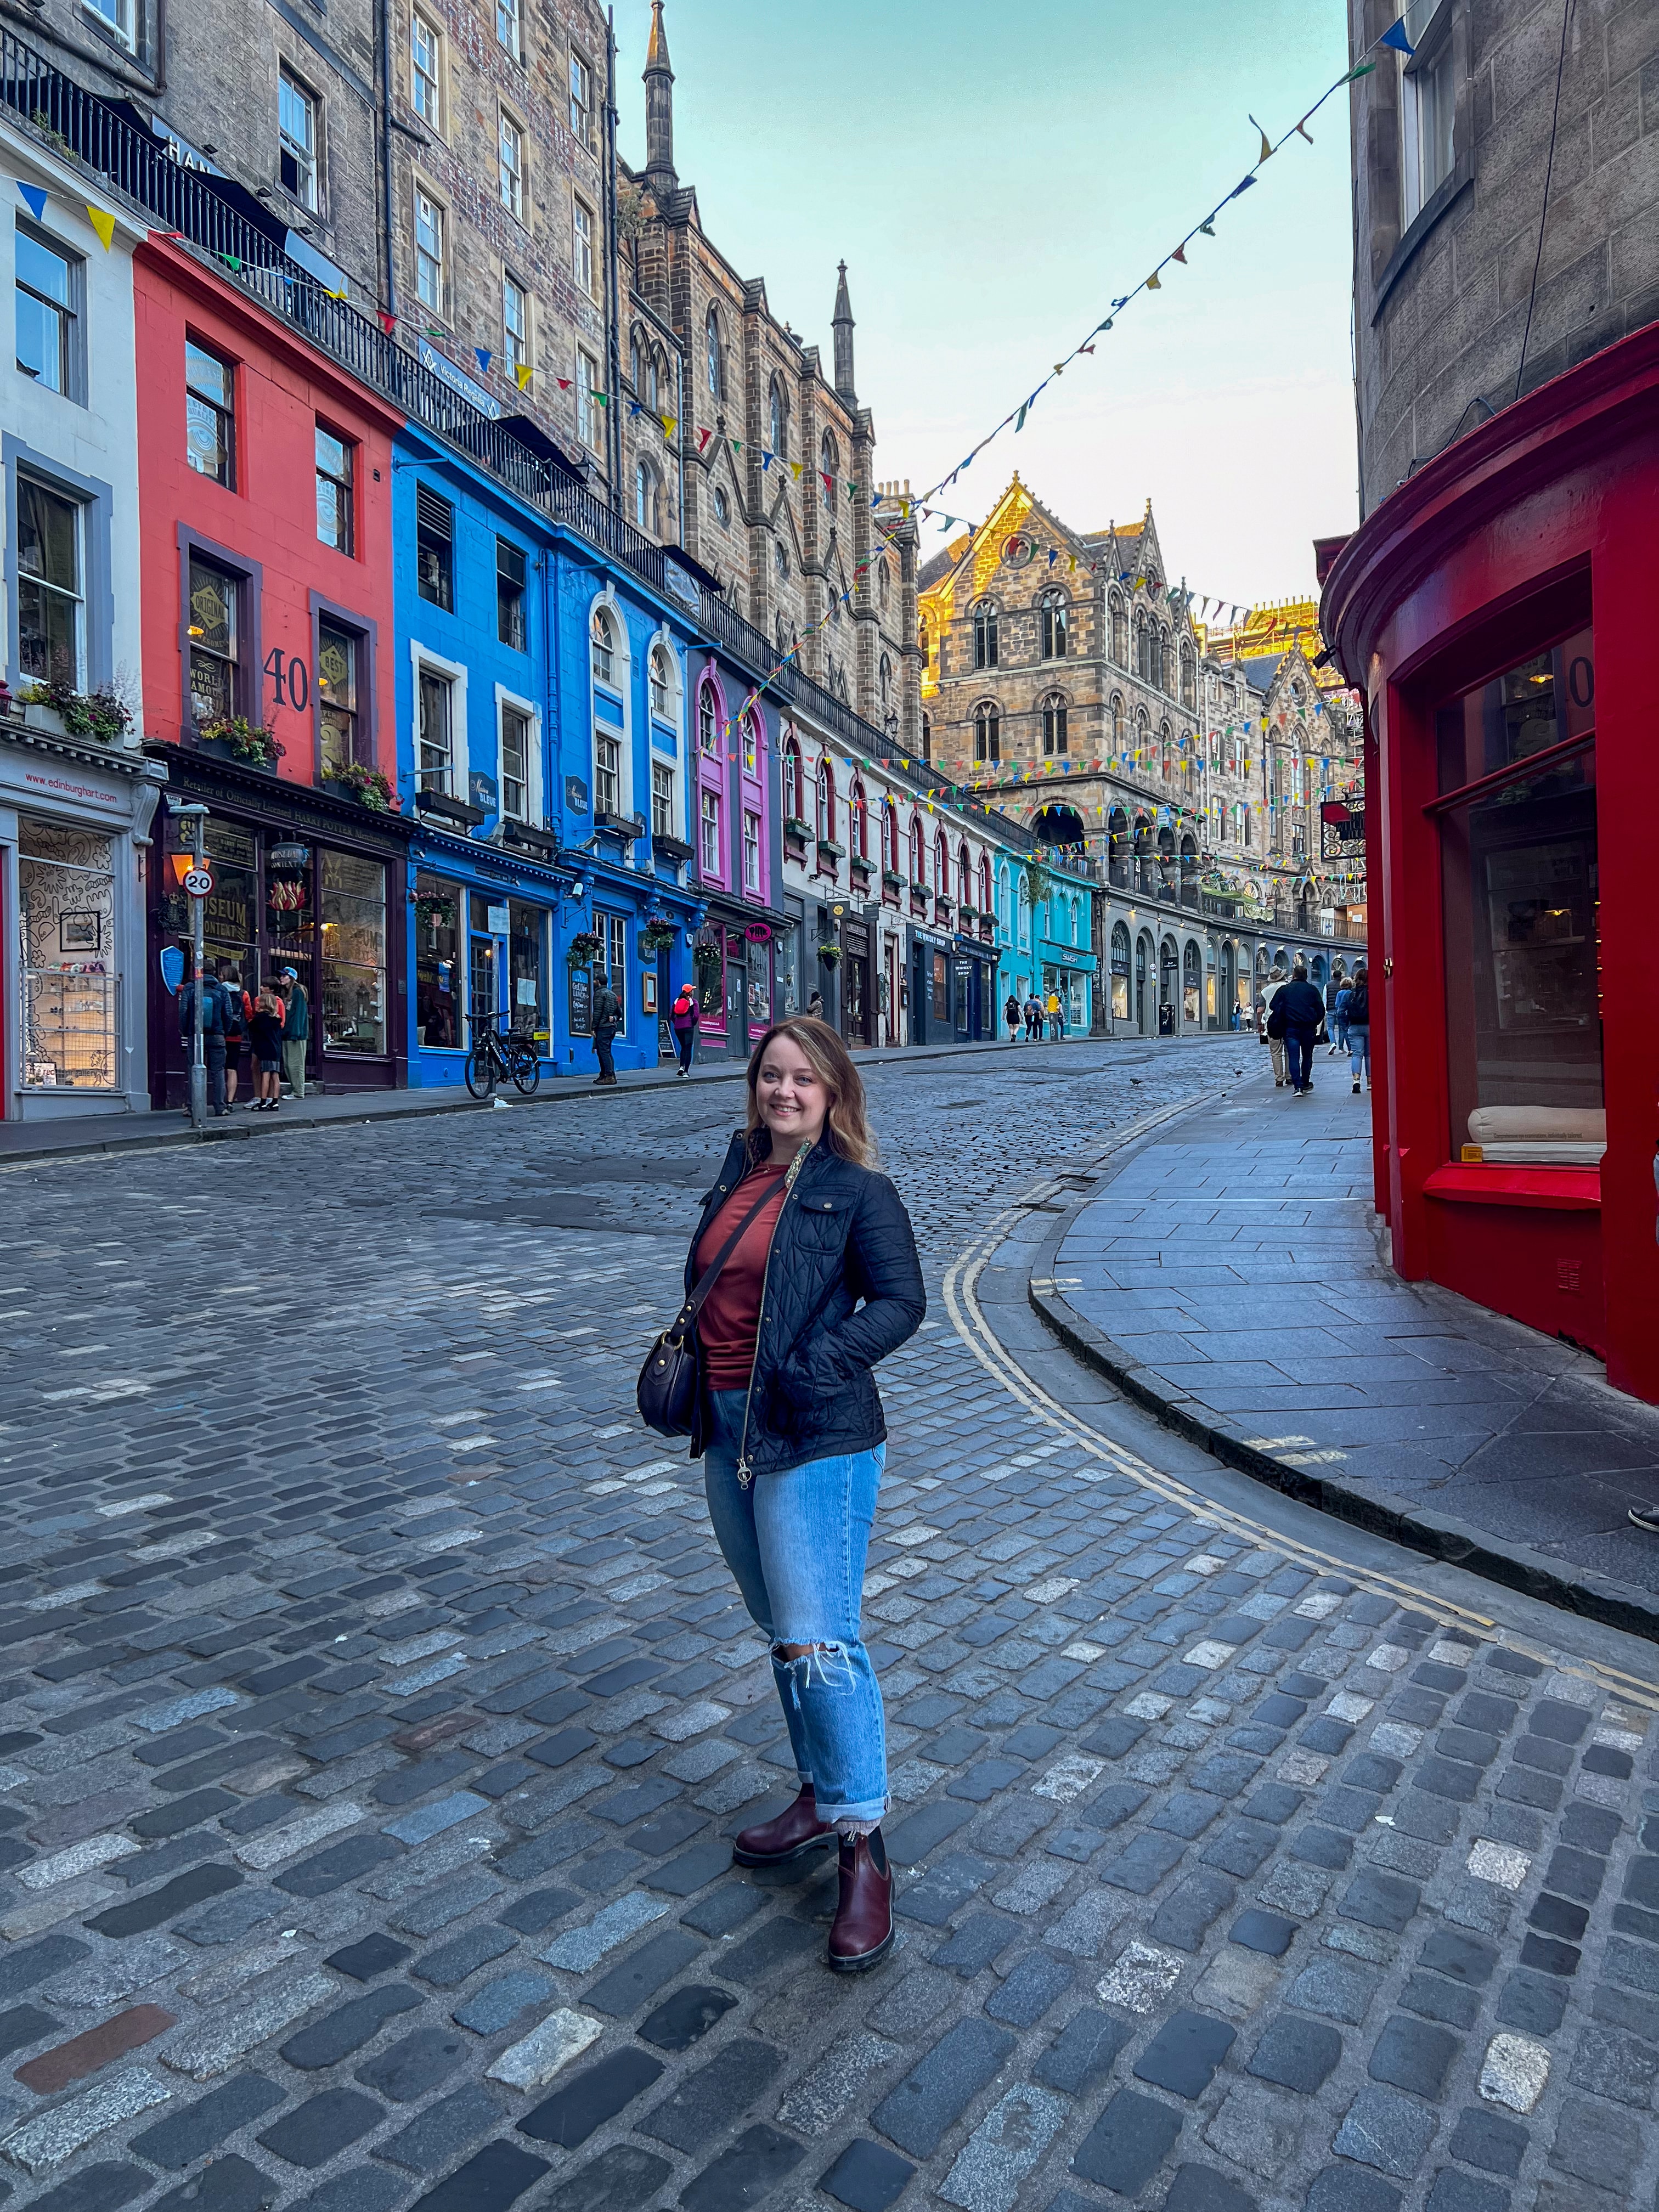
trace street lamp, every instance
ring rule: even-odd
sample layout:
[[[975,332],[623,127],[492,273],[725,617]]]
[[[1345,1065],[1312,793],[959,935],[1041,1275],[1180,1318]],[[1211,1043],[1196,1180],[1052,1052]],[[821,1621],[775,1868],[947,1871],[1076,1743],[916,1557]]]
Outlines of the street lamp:
[[[206,1076],[204,1050],[204,900],[191,894],[191,900],[193,980],[192,1037],[188,1094],[189,1115],[192,1129],[198,1131],[204,1126],[206,1103]],[[169,811],[188,825],[191,841],[192,872],[201,871],[204,857],[204,824],[210,811],[205,805],[197,802],[180,804],[169,802]]]

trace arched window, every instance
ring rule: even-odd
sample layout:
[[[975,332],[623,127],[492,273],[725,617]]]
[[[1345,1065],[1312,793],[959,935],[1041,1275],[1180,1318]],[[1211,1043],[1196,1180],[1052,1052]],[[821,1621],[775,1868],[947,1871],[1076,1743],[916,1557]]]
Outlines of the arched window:
[[[781,537],[775,540],[773,548],[775,568],[781,580],[787,580],[790,574],[790,562],[788,550],[784,539]]]
[[[703,754],[713,757],[718,750],[718,724],[716,696],[712,684],[705,681],[699,688],[697,703],[697,727],[699,749]]]
[[[1145,707],[1138,707],[1135,712],[1133,730],[1134,740],[1134,763],[1138,769],[1147,765],[1150,746],[1150,717]]]
[[[1129,631],[1127,609],[1121,595],[1115,590],[1109,594],[1110,657],[1117,665],[1127,668],[1129,665]]]
[[[1173,753],[1174,740],[1170,723],[1165,719],[1161,722],[1159,732],[1159,750],[1162,775],[1166,781],[1173,779],[1175,766]]]
[[[1000,720],[999,709],[994,703],[985,702],[975,708],[974,715],[975,762],[994,763],[1000,761]]]
[[[932,755],[932,738],[931,717],[924,714],[921,722],[922,757],[924,763],[931,763]]]
[[[964,839],[959,845],[957,858],[957,896],[959,904],[971,904],[971,862],[968,846]]]
[[[884,708],[889,703],[892,680],[892,668],[890,658],[884,652],[880,657],[878,665],[878,690],[880,702]]]
[[[1068,607],[1064,593],[1055,587],[1043,591],[1039,600],[1041,658],[1046,659],[1066,657],[1068,647]]]
[[[636,525],[642,533],[653,538],[661,538],[663,526],[661,477],[653,462],[642,457],[636,464],[635,480]]]
[[[636,396],[642,396],[645,381],[646,348],[641,335],[636,330],[630,335],[629,348],[629,362],[630,380]]]
[[[1183,637],[1180,647],[1180,695],[1182,705],[1192,712],[1195,712],[1197,701],[1195,655],[1192,640]]]
[[[825,511],[834,514],[836,504],[836,488],[839,472],[838,448],[832,434],[826,429],[822,438],[819,465],[822,502]]]
[[[933,855],[933,890],[937,897],[948,897],[950,894],[950,862],[948,842],[945,830],[942,824],[936,832]]]
[[[926,878],[924,856],[925,848],[923,828],[920,814],[913,814],[909,834],[909,867],[912,884],[919,887],[925,887]]]
[[[613,687],[616,680],[614,670],[616,647],[616,631],[611,616],[603,606],[595,608],[592,619],[592,666],[594,681]]]
[[[889,598],[890,563],[884,559],[878,565],[878,604],[882,611],[886,611]]]
[[[1167,694],[1173,694],[1176,688],[1175,657],[1170,633],[1167,627],[1160,627],[1158,635],[1157,680],[1161,690]]]
[[[999,663],[999,606],[994,599],[978,602],[972,611],[974,668],[978,669],[998,666]]]
[[[653,716],[665,722],[672,720],[672,668],[667,649],[660,644],[653,647],[648,665],[650,708]]]
[[[821,759],[817,771],[816,793],[816,835],[820,841],[834,840],[836,820],[834,779],[830,763],[827,756]]]
[[[799,743],[791,733],[785,739],[782,756],[781,770],[783,811],[787,819],[798,820],[801,818],[801,758]]]
[[[1111,696],[1109,708],[1111,725],[1111,738],[1115,748],[1121,748],[1126,738],[1126,726],[1124,702],[1121,694],[1114,692]]]
[[[981,854],[979,865],[979,904],[981,913],[989,915],[992,906],[992,876],[991,863],[988,854]]]
[[[723,398],[725,391],[724,359],[719,315],[716,308],[711,306],[708,313],[706,325],[706,365],[708,385],[710,395],[717,399]]]
[[[861,781],[856,780],[853,785],[849,809],[849,847],[853,856],[867,860],[869,856],[868,835],[868,809],[865,790]]]
[[[654,349],[649,349],[647,354],[646,365],[646,387],[643,396],[646,405],[654,411],[660,404],[664,364],[660,355]]]
[[[758,714],[752,709],[744,716],[742,726],[742,769],[745,776],[757,781],[762,745],[762,735]]]
[[[787,401],[778,379],[775,375],[771,380],[769,398],[769,424],[771,452],[779,459],[787,459],[788,451],[788,416]]]
[[[1063,756],[1068,750],[1067,721],[1067,707],[1063,695],[1049,694],[1041,703],[1042,744],[1044,757]]]
[[[1149,641],[1152,626],[1144,608],[1137,606],[1133,615],[1133,673],[1143,681],[1152,682],[1152,647]]]
[[[894,801],[890,795],[884,802],[883,829],[884,866],[896,875],[900,868],[900,842],[898,810]]]

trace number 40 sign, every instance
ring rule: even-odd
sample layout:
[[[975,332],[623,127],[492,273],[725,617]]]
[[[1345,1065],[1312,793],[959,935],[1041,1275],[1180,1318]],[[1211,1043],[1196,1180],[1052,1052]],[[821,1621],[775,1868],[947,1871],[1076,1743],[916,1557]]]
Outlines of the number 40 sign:
[[[277,708],[289,707],[303,713],[308,706],[311,678],[308,664],[301,655],[284,656],[280,648],[274,646],[263,664],[264,674],[271,680],[274,705]]]

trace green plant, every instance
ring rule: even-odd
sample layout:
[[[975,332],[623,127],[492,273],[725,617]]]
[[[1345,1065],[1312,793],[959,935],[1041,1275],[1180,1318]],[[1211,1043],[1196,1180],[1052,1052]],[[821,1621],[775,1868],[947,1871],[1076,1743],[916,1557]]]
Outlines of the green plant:
[[[331,779],[344,786],[355,793],[362,804],[374,811],[390,811],[397,793],[381,769],[350,761],[331,773]]]
[[[654,957],[662,951],[672,946],[678,933],[671,923],[665,921],[650,921],[639,932],[638,948],[642,956]]]
[[[785,818],[783,828],[786,834],[798,839],[805,840],[812,836],[811,827],[806,821],[798,816],[789,816]]]
[[[821,838],[817,841],[817,849],[819,854],[826,854],[837,860],[846,856],[846,848],[834,839]]]
[[[455,904],[453,896],[441,893],[418,892],[413,896],[416,921],[425,925],[453,926],[455,917]]]
[[[573,968],[591,965],[599,956],[603,950],[602,939],[592,931],[580,931],[572,937],[567,947],[566,957],[568,964]]]
[[[833,970],[839,963],[842,957],[842,948],[836,943],[819,944],[817,953],[820,963],[824,966]]]
[[[1048,870],[1037,862],[1027,860],[1024,870],[1028,895],[1031,906],[1036,907],[1047,900],[1053,888],[1053,878]]]
[[[263,767],[284,756],[286,749],[268,726],[252,723],[244,714],[219,718],[199,726],[197,733],[199,738],[224,743],[236,757]]]
[[[106,686],[84,695],[60,679],[50,678],[35,681],[19,695],[24,705],[40,705],[59,714],[69,735],[106,744],[122,742],[133,720],[131,710],[113,690]]]

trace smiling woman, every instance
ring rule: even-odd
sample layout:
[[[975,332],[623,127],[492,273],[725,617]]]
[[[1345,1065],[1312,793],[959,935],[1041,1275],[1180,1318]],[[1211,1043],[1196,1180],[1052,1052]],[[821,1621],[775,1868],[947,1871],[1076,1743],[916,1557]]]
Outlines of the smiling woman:
[[[690,1449],[703,1458],[710,1521],[751,1618],[766,1636],[801,1788],[785,1814],[738,1834],[733,1856],[744,1866],[782,1866],[839,1841],[841,1894],[826,1957],[832,1972],[863,1971],[892,1947],[892,1878],[878,1826],[889,1802],[881,1693],[860,1629],[865,1563],[885,1454],[885,1428],[870,1370],[918,1328],[927,1304],[910,1221],[890,1182],[873,1170],[861,1079],[839,1036],[823,1022],[803,1017],[771,1028],[750,1060],[747,1128],[735,1133],[687,1256],[687,1296],[710,1276],[697,1323],[700,1384]]]

